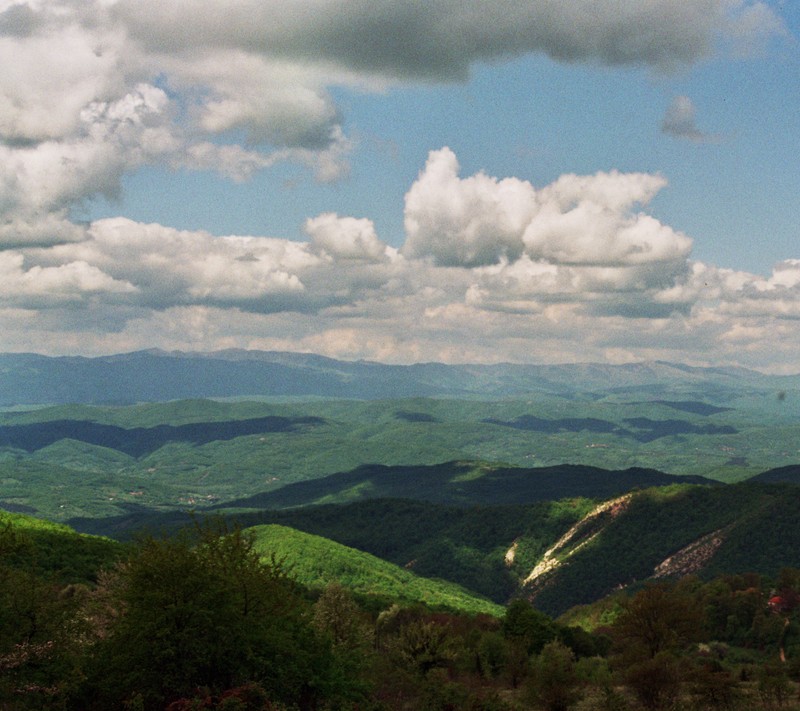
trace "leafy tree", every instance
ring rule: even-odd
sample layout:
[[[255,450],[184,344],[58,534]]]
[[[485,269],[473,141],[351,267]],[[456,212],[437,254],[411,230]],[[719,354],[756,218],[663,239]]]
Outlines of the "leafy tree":
[[[546,711],[568,711],[581,697],[580,681],[576,672],[573,651],[557,639],[545,645],[533,664],[533,670],[527,685],[527,697]]]
[[[642,708],[655,710],[669,707],[677,697],[680,689],[681,676],[676,657],[666,652],[659,652],[653,656],[644,658],[627,666],[622,673],[623,678],[628,687],[634,692]]]
[[[373,631],[349,591],[337,582],[328,585],[322,593],[313,607],[313,626],[320,632],[329,636],[335,649],[355,650],[369,645],[372,641]]]
[[[486,631],[481,636],[476,649],[477,667],[481,674],[488,679],[493,679],[498,677],[506,666],[508,659],[508,649],[507,642],[503,636],[495,631]]]
[[[412,620],[401,626],[393,640],[390,647],[391,655],[404,667],[419,673],[424,676],[433,669],[444,667],[455,659],[456,654],[446,627],[432,620],[421,618]]]
[[[703,619],[702,612],[695,598],[679,589],[663,584],[650,584],[624,603],[622,612],[613,625],[613,631],[617,644],[624,652],[638,656],[642,655],[652,659],[662,652],[678,649],[691,641],[696,641],[703,635]]]
[[[740,692],[738,683],[731,673],[716,660],[710,660],[697,667],[691,675],[692,689],[693,693],[704,709],[731,709],[735,707],[740,697]]]
[[[122,612],[95,650],[93,673],[86,690],[100,708],[114,708],[124,700],[139,695],[144,709],[161,709],[172,700],[191,696],[196,688],[204,687],[216,694],[252,681],[261,684],[272,699],[298,702],[327,694],[332,662],[329,648],[320,640],[306,619],[307,607],[297,588],[278,562],[263,563],[253,549],[251,540],[243,532],[203,529],[197,541],[184,534],[168,539],[148,538],[141,542],[136,553],[110,576],[105,592],[111,604]]]
[[[762,665],[759,669],[757,675],[758,691],[759,697],[766,708],[770,709],[784,706],[790,697],[791,693],[791,686],[786,669],[780,664],[773,662]]]
[[[539,653],[547,643],[556,638],[557,634],[557,628],[551,619],[545,614],[535,609],[530,603],[523,599],[517,598],[509,603],[503,622],[503,631],[507,638],[523,645],[528,654]]]

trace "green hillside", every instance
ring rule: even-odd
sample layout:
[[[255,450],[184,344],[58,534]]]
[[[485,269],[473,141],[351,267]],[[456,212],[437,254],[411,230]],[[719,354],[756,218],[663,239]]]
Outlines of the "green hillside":
[[[369,554],[336,543],[324,538],[277,525],[264,525],[247,529],[255,535],[255,549],[269,559],[273,555],[283,563],[293,577],[306,587],[319,589],[337,581],[357,594],[410,603],[422,602],[431,607],[442,608],[501,616],[503,608],[452,583],[423,578]]]
[[[423,576],[449,580],[502,604],[514,595],[521,580],[540,558],[547,548],[593,507],[593,502],[586,499],[538,503],[525,506],[481,506],[463,507],[445,506],[416,501],[376,499],[345,505],[325,505],[247,515],[239,519],[244,523],[255,519],[290,526],[372,554]]]
[[[455,461],[498,463],[526,469],[573,464],[620,471],[638,467],[679,475],[698,475],[729,482],[745,479],[769,469],[796,464],[800,458],[797,445],[798,413],[793,397],[779,400],[755,393],[717,393],[703,400],[689,399],[686,392],[661,391],[655,394],[612,392],[565,396],[537,393],[524,399],[485,400],[413,398],[381,401],[233,402],[194,400],[111,407],[76,405],[0,413],[0,507],[37,514],[55,520],[116,515],[138,507],[163,511],[227,502],[371,465],[416,467]],[[382,495],[405,495],[395,490]]]
[[[124,548],[120,543],[103,537],[80,534],[68,526],[21,514],[0,512],[0,552],[4,564],[14,568],[23,568],[63,584],[94,582],[100,568],[111,566],[122,554]]]
[[[501,604],[520,594],[533,600],[538,608],[556,616],[574,605],[591,602],[616,589],[634,586],[658,576],[735,574],[750,571],[768,575],[800,561],[800,533],[795,523],[800,504],[800,486],[745,483],[724,486],[678,485],[632,491],[608,502],[581,497],[522,505],[482,506],[452,506],[412,500],[382,499],[275,510],[228,511],[227,517],[241,525],[278,524],[313,534],[372,555],[425,577],[447,580]],[[174,512],[154,515],[141,513],[103,524],[123,528],[147,525],[154,531],[188,525],[188,516]],[[86,521],[85,525],[98,525],[102,522]]]
[[[638,492],[628,496],[606,520],[588,522],[585,530],[579,531],[552,556],[557,564],[538,578],[523,585],[522,593],[549,614],[560,614],[575,605],[592,602],[618,589],[658,577],[679,577],[692,574],[707,578],[714,575],[748,572],[772,575],[783,567],[796,565],[800,558],[800,531],[796,525],[797,512],[800,508],[800,487],[743,483],[724,487],[675,487]]]
[[[800,486],[745,483],[726,486],[673,486],[636,491],[624,496],[622,502],[597,515],[590,515],[602,502],[582,498],[520,506],[452,507],[412,501],[378,500],[349,504],[306,507],[247,515],[321,535],[404,566],[411,564],[417,573],[449,579],[502,603],[520,593],[550,614],[560,614],[573,605],[591,602],[618,588],[641,583],[657,575],[677,577],[691,573],[705,577],[751,571],[770,576],[785,566],[796,566],[800,560],[800,532],[795,523],[800,504]],[[528,584],[524,583],[550,549],[546,573]],[[672,566],[658,567],[672,556]]]

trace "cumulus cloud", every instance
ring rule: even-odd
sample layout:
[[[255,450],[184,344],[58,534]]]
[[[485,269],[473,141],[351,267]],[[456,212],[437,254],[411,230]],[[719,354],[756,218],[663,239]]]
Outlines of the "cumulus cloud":
[[[64,351],[116,351],[144,347],[272,347],[316,350],[338,356],[423,360],[563,360],[568,344],[581,343],[585,358],[623,352],[632,329],[639,335],[638,356],[663,355],[665,343],[691,347],[698,360],[724,342],[767,362],[748,334],[763,334],[766,323],[794,319],[798,311],[798,264],[786,261],[768,279],[692,263],[690,239],[646,213],[647,202],[667,183],[658,175],[613,172],[564,177],[542,188],[516,177],[460,176],[457,157],[447,149],[434,152],[405,197],[406,240],[399,252],[383,243],[370,219],[323,213],[305,222],[307,241],[183,231],[119,218],[82,224],[73,220],[77,208],[96,195],[118,195],[126,173],[147,165],[216,172],[239,181],[286,160],[305,166],[321,181],[344,176],[352,143],[333,87],[382,90],[402,83],[464,81],[475,62],[500,61],[536,52],[558,61],[669,70],[709,57],[720,38],[751,48],[783,28],[766,4],[750,0],[581,0],[555,4],[548,0],[458,0],[335,3],[330,0],[181,0],[35,0],[0,3],[0,327],[5,348],[52,350],[52,332]],[[698,131],[686,107],[672,122],[675,130]],[[779,348],[800,346],[790,334]]]
[[[543,53],[558,61],[653,67],[659,70],[692,63],[712,52],[717,37],[746,38],[770,36],[782,30],[781,22],[764,3],[747,0],[630,0],[600,3],[584,0],[554,5],[548,0],[491,0],[375,3],[363,0],[342,4],[328,0],[275,2],[258,0],[215,1],[93,0],[78,3],[71,0],[0,3],[0,248],[80,238],[77,230],[66,224],[76,205],[97,194],[115,194],[124,174],[146,164],[215,171],[238,181],[279,162],[292,161],[308,167],[319,181],[336,180],[347,173],[347,157],[354,144],[344,131],[341,111],[331,96],[330,87],[384,88],[401,82],[463,80],[475,62],[503,60],[529,53]],[[473,263],[493,258],[484,238],[485,226],[475,223]],[[502,230],[512,230],[520,216],[506,211]],[[521,247],[504,245],[510,256]]]
[[[0,247],[68,241],[81,238],[83,229],[69,222],[70,210],[92,196],[101,193],[111,196],[119,192],[121,179],[125,172],[173,152],[179,142],[168,119],[168,98],[162,90],[147,84],[139,84],[115,102],[94,101],[83,107],[78,117],[79,125],[73,136],[61,140],[49,139],[23,146],[0,145]]]
[[[354,73],[397,78],[464,78],[472,62],[495,59],[532,52],[542,52],[559,61],[580,61],[614,65],[647,65],[665,67],[688,64],[709,53],[716,34],[746,23],[751,33],[772,31],[777,19],[763,4],[736,0],[626,0],[611,3],[582,0],[558,4],[557,12],[549,0],[473,0],[466,2],[447,0],[421,4],[412,0],[398,0],[389,4],[358,0],[345,4],[321,1],[291,0],[279,3],[242,0],[232,3],[211,3],[192,0],[178,4],[141,0],[123,0],[113,5],[113,13],[150,52],[174,53],[191,51],[199,45],[272,55],[303,63],[326,63]],[[747,11],[756,4],[758,11]]]
[[[393,251],[378,239],[372,221],[365,218],[340,217],[334,213],[325,213],[315,218],[309,218],[305,224],[305,231],[309,236],[314,247],[322,253],[337,259],[352,260],[380,261]]]
[[[773,11],[767,3],[763,2],[744,3],[739,0],[729,0],[727,17],[723,35],[732,46],[735,53],[746,56],[762,51],[770,39],[779,36],[787,36],[789,33],[784,23]]]
[[[688,96],[675,96],[667,109],[661,125],[662,132],[675,138],[684,139],[697,143],[715,142],[719,140],[719,136],[701,131],[696,124],[696,112],[694,104]]]
[[[459,177],[456,155],[446,148],[432,153],[418,180],[409,188],[405,205],[411,216],[405,248],[397,251],[380,240],[372,220],[324,213],[305,221],[306,242],[255,236],[216,236],[116,218],[89,224],[81,241],[26,247],[0,252],[0,322],[7,347],[24,343],[29,350],[59,331],[59,347],[86,352],[89,341],[100,353],[146,347],[211,349],[237,347],[313,350],[333,356],[390,360],[494,361],[500,358],[524,361],[671,359],[700,363],[718,361],[779,368],[800,344],[797,328],[786,326],[800,318],[800,260],[783,261],[766,277],[691,261],[689,239],[639,211],[666,183],[659,175],[609,173],[586,176],[567,175],[540,189],[518,178]]]
[[[566,175],[539,189],[518,178],[493,178],[482,173],[460,178],[457,158],[448,148],[433,152],[406,196],[407,243],[399,251],[382,242],[371,219],[324,213],[305,221],[306,242],[255,236],[217,236],[117,218],[100,220],[86,226],[79,240],[25,245],[0,252],[0,324],[7,346],[47,344],[47,333],[59,332],[60,347],[85,352],[90,341],[100,353],[154,346],[205,349],[239,347],[313,350],[340,357],[363,357],[403,361],[436,360],[463,361],[530,360],[671,358],[701,363],[726,357],[733,363],[778,367],[800,343],[798,332],[784,325],[800,318],[800,260],[786,260],[765,277],[691,261],[691,240],[643,212],[649,200],[667,184],[660,175],[607,173],[586,176]],[[762,340],[770,330],[783,335],[768,348]],[[124,109],[110,104],[98,112],[113,115]]]
[[[476,267],[518,260],[524,253],[530,260],[558,264],[624,266],[685,262],[691,248],[691,240],[643,213],[633,211],[634,205],[645,205],[666,182],[661,176],[645,174],[598,173],[592,176],[567,175],[538,191],[528,182],[513,178],[499,180],[480,173],[463,179],[458,176],[459,166],[454,153],[446,148],[431,153],[425,168],[406,196],[405,219],[407,238],[403,253],[411,258],[430,257],[439,265]]]
[[[476,266],[494,263],[503,257],[513,260],[518,258],[523,250],[522,233],[537,207],[536,192],[529,183],[512,178],[499,181],[481,173],[462,180],[458,175],[459,169],[457,158],[451,150],[445,148],[431,153],[424,169],[407,194],[405,201],[405,226],[407,238],[403,251],[409,257],[431,257],[440,265]]]
[[[6,31],[0,33],[0,62],[4,69],[0,78],[0,137],[5,142],[24,144],[67,137],[80,130],[82,111],[93,102],[111,100],[124,94],[141,79],[134,72],[129,75],[122,63],[124,37],[110,27],[90,26],[69,5],[58,3],[36,5],[23,3],[11,5],[0,16],[0,24]]]
[[[73,264],[89,265],[116,283],[132,285],[109,301],[109,308],[116,309],[121,305],[134,310],[122,315],[125,319],[138,310],[162,310],[190,305],[237,309],[248,313],[311,312],[333,307],[352,308],[366,298],[381,299],[396,289],[407,290],[409,286],[399,286],[404,279],[395,250],[378,239],[369,220],[324,214],[307,222],[307,229],[311,239],[307,242],[256,236],[216,236],[200,231],[182,231],[156,224],[142,224],[121,217],[99,220],[90,225],[83,241],[20,250],[31,275]],[[62,301],[54,297],[50,306],[58,306]],[[103,308],[102,300],[94,300],[97,308]],[[16,303],[24,305],[24,292]]]
[[[113,298],[121,294],[129,294],[137,290],[130,282],[116,280],[95,266],[83,261],[74,261],[48,267],[34,265],[27,268],[23,254],[7,251],[0,253],[0,298],[4,304],[23,305],[29,308],[79,303],[89,296],[103,295]]]
[[[78,244],[62,246],[54,250],[52,256],[62,255],[96,264],[116,278],[132,282],[141,288],[141,293],[135,300],[158,309],[184,303],[201,303],[242,306],[265,311],[287,308],[286,298],[304,293],[305,287],[298,274],[317,261],[303,245],[285,240],[247,237],[214,237],[206,233],[181,231],[156,225],[144,225],[120,218],[97,221],[91,228],[91,239]]]

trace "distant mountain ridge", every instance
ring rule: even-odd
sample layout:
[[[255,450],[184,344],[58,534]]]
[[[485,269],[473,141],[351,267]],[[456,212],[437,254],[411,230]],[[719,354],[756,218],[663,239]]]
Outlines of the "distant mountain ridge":
[[[72,403],[95,403],[118,404],[195,398],[256,397],[313,397],[363,399],[376,399],[418,397],[507,397],[539,392],[566,395],[582,392],[625,392],[657,395],[679,388],[711,395],[728,390],[757,389],[778,391],[800,387],[800,376],[773,376],[737,367],[700,367],[657,361],[618,365],[585,363],[560,365],[492,364],[452,365],[437,363],[393,365],[367,361],[344,361],[313,354],[264,351],[230,350],[208,353],[150,350],[100,357],[66,356],[53,357],[27,353],[0,353],[0,406]]]

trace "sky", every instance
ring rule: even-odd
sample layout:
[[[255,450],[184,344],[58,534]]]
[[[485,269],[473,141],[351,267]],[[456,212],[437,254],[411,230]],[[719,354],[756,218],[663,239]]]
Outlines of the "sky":
[[[430,0],[226,0],[0,0],[0,351],[92,356],[152,348],[201,352],[232,348],[313,352],[339,358],[393,362],[629,362],[664,360],[695,365],[737,365],[777,373],[800,373],[800,8],[794,0]]]

